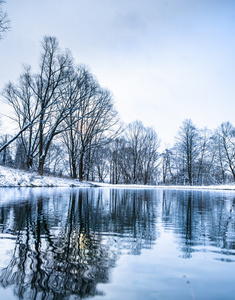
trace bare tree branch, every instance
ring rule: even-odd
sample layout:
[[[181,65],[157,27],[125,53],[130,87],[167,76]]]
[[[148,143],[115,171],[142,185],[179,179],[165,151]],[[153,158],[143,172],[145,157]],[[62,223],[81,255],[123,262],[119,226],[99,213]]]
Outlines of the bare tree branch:
[[[10,21],[6,12],[5,13],[2,9],[3,2],[4,3],[6,2],[2,0],[0,0],[0,39],[2,39],[5,35],[8,30],[9,32],[10,26]]]

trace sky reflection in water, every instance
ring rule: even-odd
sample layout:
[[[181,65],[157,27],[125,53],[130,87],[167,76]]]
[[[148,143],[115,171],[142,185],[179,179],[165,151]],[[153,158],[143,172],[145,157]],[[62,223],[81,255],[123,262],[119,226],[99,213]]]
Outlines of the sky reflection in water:
[[[38,188],[12,189],[0,189],[0,299],[79,299],[92,296],[98,299],[234,299],[235,291],[235,192],[228,192],[157,190],[75,189],[42,189]]]

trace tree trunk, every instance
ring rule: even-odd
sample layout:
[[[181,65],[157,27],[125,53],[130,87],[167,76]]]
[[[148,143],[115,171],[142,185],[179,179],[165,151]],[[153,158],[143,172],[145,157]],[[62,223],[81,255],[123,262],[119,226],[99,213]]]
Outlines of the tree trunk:
[[[72,165],[72,178],[76,179],[77,177],[77,169],[76,164],[73,160]]]
[[[31,170],[29,169],[31,168],[33,164],[33,160],[32,157],[28,156],[27,157],[26,166],[27,170]]]
[[[45,160],[45,156],[41,156],[39,159],[38,172],[38,174],[42,176],[44,172],[44,166]]]
[[[83,166],[84,153],[82,152],[80,156],[79,163],[79,180],[82,181],[83,181],[83,177],[84,173]]]

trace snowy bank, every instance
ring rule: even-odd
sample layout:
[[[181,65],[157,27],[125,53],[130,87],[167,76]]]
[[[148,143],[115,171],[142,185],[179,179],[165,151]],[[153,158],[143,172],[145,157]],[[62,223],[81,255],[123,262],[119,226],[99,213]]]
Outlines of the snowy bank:
[[[188,189],[207,190],[235,190],[235,184],[228,185],[194,186],[158,186],[126,184],[113,184],[93,182],[79,182],[78,180],[62,178],[59,178],[51,176],[40,176],[35,172],[28,172],[16,169],[0,166],[0,187],[96,187],[122,189],[180,189],[184,190]]]
[[[225,185],[220,185],[200,186],[167,186],[159,185],[155,186],[147,185],[124,184],[114,184],[102,183],[90,182],[92,186],[97,187],[117,188],[130,189],[169,189],[180,190],[178,189],[185,190],[210,190],[230,190],[235,191],[235,184]]]
[[[87,187],[92,186],[88,183],[82,183],[77,180],[47,176],[40,176],[35,172],[28,172],[16,169],[0,166],[0,187]]]

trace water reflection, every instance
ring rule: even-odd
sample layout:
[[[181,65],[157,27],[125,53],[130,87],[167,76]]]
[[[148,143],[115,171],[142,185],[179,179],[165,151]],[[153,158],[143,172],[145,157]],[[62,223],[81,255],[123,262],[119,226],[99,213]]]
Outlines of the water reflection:
[[[67,299],[72,295],[81,298],[103,294],[97,288],[97,283],[108,283],[110,271],[114,266],[122,250],[132,254],[140,254],[143,248],[150,248],[156,239],[156,222],[157,200],[150,196],[154,191],[125,191],[111,190],[105,192],[99,189],[63,190],[58,192],[49,190],[42,191],[26,189],[22,196],[23,200],[13,201],[4,201],[0,207],[0,230],[2,238],[15,237],[15,245],[7,267],[1,269],[0,283],[2,287],[13,286],[15,295],[22,299]]]
[[[214,246],[219,253],[226,253],[230,255],[235,255],[235,198],[234,193],[225,192],[185,191],[178,191],[164,190],[162,197],[162,220],[166,228],[172,227],[178,239],[178,244],[184,258],[189,258],[192,256],[192,252],[197,251],[197,246]]]
[[[164,269],[171,269],[173,260],[176,268],[184,273],[183,267],[179,258],[185,261],[191,261],[196,253],[208,252],[213,254],[213,260],[219,261],[224,264],[234,262],[235,248],[235,193],[195,191],[153,190],[57,189],[0,189],[0,238],[1,242],[0,255],[0,284],[2,288],[12,287],[16,296],[21,299],[76,299],[105,294],[96,287],[100,283],[110,283],[110,274],[121,254],[138,255],[139,258],[144,248],[152,251],[154,244],[157,255],[152,254],[154,263],[160,261],[160,257],[165,258],[163,267],[157,275],[158,266],[162,266],[162,262],[141,276],[146,276],[145,280],[154,275],[159,282]],[[158,250],[158,244],[162,231],[174,235],[174,242],[177,246],[177,252],[169,252],[166,248]],[[156,280],[152,280],[155,285],[150,288],[154,291]],[[165,252],[169,256],[169,266]],[[195,269],[198,273],[198,260]],[[195,271],[191,263],[191,272]],[[203,273],[199,273],[198,278],[202,277]],[[4,267],[1,263],[1,257],[4,262]],[[173,274],[167,274],[170,278]]]

